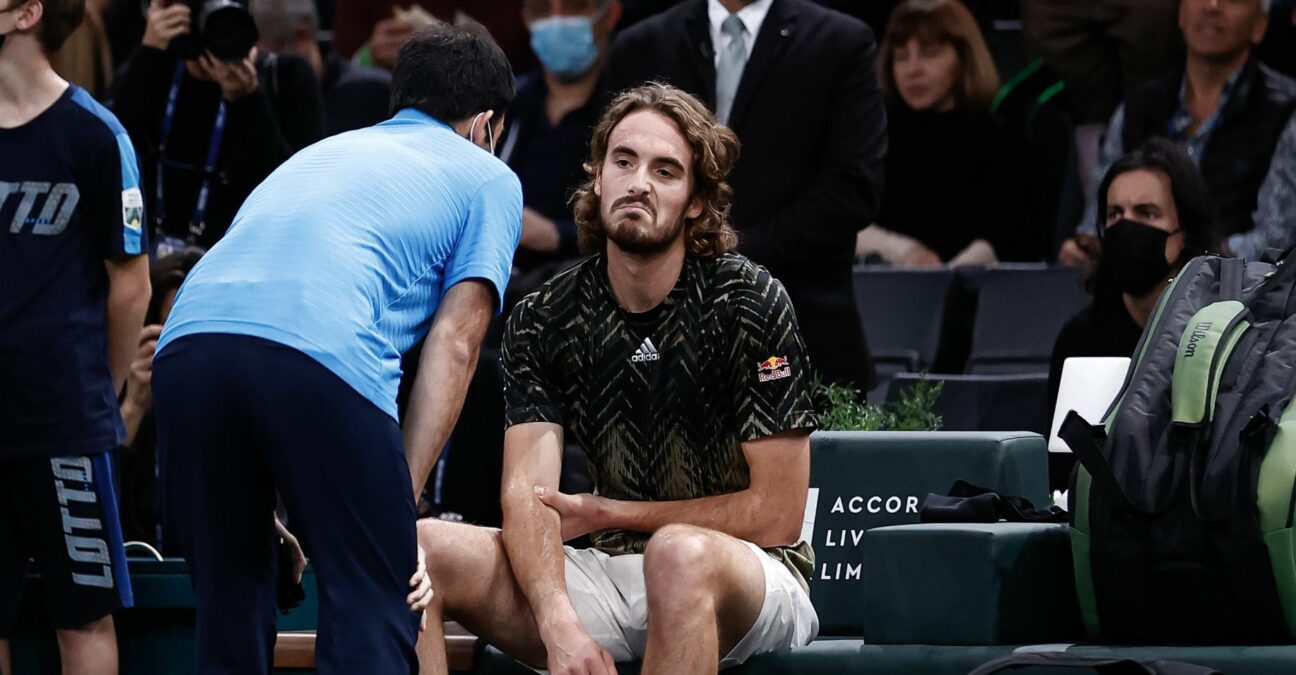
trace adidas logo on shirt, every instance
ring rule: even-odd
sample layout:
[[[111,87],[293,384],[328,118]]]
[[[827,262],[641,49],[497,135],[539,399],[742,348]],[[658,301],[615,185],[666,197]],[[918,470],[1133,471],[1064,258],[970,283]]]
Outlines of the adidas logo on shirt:
[[[660,356],[657,350],[649,338],[645,338],[644,340],[630,359],[632,363],[650,362],[659,360]]]

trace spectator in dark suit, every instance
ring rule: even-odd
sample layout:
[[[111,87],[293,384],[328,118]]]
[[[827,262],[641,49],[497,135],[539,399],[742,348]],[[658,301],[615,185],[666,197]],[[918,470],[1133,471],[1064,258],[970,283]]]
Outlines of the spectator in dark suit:
[[[317,39],[320,22],[315,0],[252,0],[250,7],[260,32],[259,46],[262,50],[296,56],[310,63],[320,81],[324,101],[326,136],[369,126],[386,120],[389,116],[389,102],[392,76],[385,70],[351,63],[334,50],[323,51]]]
[[[613,91],[658,78],[680,87],[704,100],[740,137],[743,152],[729,180],[735,191],[731,220],[740,233],[740,251],[765,267],[784,283],[792,299],[814,368],[827,380],[847,383],[865,391],[872,380],[872,368],[853,295],[851,273],[856,233],[875,219],[880,199],[886,138],[886,117],[876,71],[877,46],[872,31],[864,23],[805,0],[690,0],[634,26],[616,38],[610,58],[610,82]]]

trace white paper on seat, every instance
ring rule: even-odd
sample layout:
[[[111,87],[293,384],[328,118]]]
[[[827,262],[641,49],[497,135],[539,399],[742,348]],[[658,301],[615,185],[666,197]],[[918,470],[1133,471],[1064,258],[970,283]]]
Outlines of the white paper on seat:
[[[1065,360],[1060,381],[1058,396],[1053,418],[1048,446],[1049,452],[1072,452],[1066,443],[1056,435],[1068,412],[1074,410],[1091,423],[1098,424],[1120,391],[1124,381],[1131,359],[1127,357],[1072,357]]]

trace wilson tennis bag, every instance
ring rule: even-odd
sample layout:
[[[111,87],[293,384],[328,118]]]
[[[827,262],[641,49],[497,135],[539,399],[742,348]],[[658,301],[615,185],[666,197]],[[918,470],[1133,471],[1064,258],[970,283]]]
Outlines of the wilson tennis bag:
[[[1094,640],[1147,644],[1287,644],[1296,639],[1296,539],[1293,535],[1293,509],[1296,505],[1296,406],[1291,405],[1296,384],[1296,267],[1294,254],[1274,265],[1208,256],[1193,259],[1163,293],[1140,340],[1123,388],[1100,425],[1090,425],[1072,410],[1060,432],[1080,461],[1070,489],[1071,536],[1078,599],[1087,633]]]

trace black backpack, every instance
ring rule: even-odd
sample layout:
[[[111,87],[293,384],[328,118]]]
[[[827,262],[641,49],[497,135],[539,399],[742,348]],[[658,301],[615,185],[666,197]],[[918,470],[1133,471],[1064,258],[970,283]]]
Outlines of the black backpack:
[[[1296,540],[1293,536],[1293,510],[1296,506],[1296,407],[1289,407],[1296,387],[1296,254],[1274,265],[1208,256],[1193,259],[1163,293],[1139,343],[1125,385],[1100,425],[1089,425],[1072,410],[1060,432],[1080,460],[1070,488],[1071,535],[1078,597],[1086,629],[1091,639],[1144,644],[1287,644],[1296,636]]]

